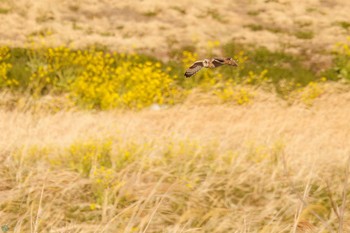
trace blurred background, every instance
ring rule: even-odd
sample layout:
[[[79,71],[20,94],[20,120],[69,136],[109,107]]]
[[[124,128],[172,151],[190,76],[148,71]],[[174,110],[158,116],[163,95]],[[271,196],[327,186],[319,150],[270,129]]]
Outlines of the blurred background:
[[[220,0],[169,1],[155,0],[79,0],[75,1],[43,0],[0,0],[0,225],[4,232],[254,232],[350,232],[349,206],[350,100],[350,1],[340,0]],[[223,66],[215,69],[203,69],[191,78],[184,78],[184,71],[195,61],[216,56],[232,57],[240,63],[238,67]]]
[[[349,24],[348,20],[349,4],[345,1],[338,0],[332,1],[323,0],[293,1],[284,0],[276,1],[255,0],[239,1],[193,1],[189,2],[184,0],[168,3],[159,0],[121,1],[96,1],[92,0],[68,1],[37,1],[21,0],[17,1],[1,0],[1,18],[5,23],[1,25],[1,42],[16,46],[22,46],[31,39],[37,41],[44,39],[47,45],[69,45],[75,48],[81,48],[95,43],[104,45],[113,50],[121,51],[145,51],[163,59],[170,56],[172,51],[187,46],[193,47],[204,52],[208,46],[208,41],[218,41],[223,44],[233,41],[250,45],[264,46],[271,50],[284,49],[289,52],[298,53],[305,53],[329,51],[335,43],[345,41],[348,34]]]

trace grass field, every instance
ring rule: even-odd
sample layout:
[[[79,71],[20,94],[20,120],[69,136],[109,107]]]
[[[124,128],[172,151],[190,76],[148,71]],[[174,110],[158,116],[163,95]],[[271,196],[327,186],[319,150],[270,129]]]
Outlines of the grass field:
[[[70,232],[155,232],[320,233],[350,233],[349,185],[350,159],[350,46],[348,13],[350,4],[343,1],[251,1],[193,1],[193,6],[186,1],[169,2],[157,0],[133,1],[62,1],[0,0],[0,18],[7,22],[0,24],[0,30],[8,32],[0,38],[0,232]],[[239,68],[223,67],[212,70],[202,70],[189,80],[183,77],[184,70],[195,60],[212,56],[233,56],[239,63]]]
[[[270,96],[249,106],[187,103],[164,110],[120,111],[121,110],[90,112],[80,110],[60,111],[53,113],[43,111],[31,112],[19,110],[1,110],[1,205],[1,224],[7,224],[13,232],[322,232],[338,232],[339,221],[344,224],[343,232],[349,231],[348,204],[341,222],[331,205],[339,206],[338,212],[342,212],[344,184],[348,178],[345,171],[348,167],[350,131],[348,120],[350,95],[346,90],[340,91],[338,87],[328,87],[338,91],[321,96],[310,109],[301,104],[289,106],[283,101]]]

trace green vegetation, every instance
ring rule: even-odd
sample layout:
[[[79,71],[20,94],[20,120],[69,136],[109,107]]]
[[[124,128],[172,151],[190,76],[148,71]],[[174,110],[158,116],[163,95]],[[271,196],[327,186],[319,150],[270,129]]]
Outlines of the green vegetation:
[[[297,31],[295,34],[296,37],[300,39],[308,40],[313,38],[314,37],[314,33],[313,31],[305,30],[303,31]]]
[[[248,11],[247,14],[251,16],[257,16],[264,11],[260,10],[250,10],[252,11]]]
[[[149,17],[155,17],[159,15],[161,13],[161,9],[156,9],[154,10],[150,10],[143,13],[144,16]]]
[[[343,29],[348,30],[350,29],[350,22],[344,21],[341,21],[337,22],[337,24],[338,25],[343,28]]]
[[[259,31],[264,30],[264,27],[262,25],[258,24],[249,24],[244,26],[252,30],[253,31]]]
[[[264,30],[274,33],[282,33],[284,32],[282,28],[277,27],[273,25],[266,26],[266,25],[264,26],[260,24],[248,24],[244,26],[244,27],[251,29],[253,31],[260,31]]]
[[[10,12],[12,10],[5,8],[0,8],[0,14],[6,14]]]
[[[228,43],[222,47],[222,53],[227,56],[235,55],[235,59],[239,62],[239,67],[235,68],[223,66],[218,69],[210,70],[205,69],[189,79],[182,78],[184,70],[199,58],[194,47],[184,47],[184,52],[173,52],[174,60],[182,62],[171,61],[165,64],[152,57],[141,55],[110,52],[103,46],[97,46],[81,50],[73,50],[66,47],[46,48],[34,48],[30,49],[1,47],[0,52],[0,88],[9,89],[13,92],[22,93],[37,98],[47,95],[65,95],[78,106],[90,109],[95,108],[101,109],[122,108],[142,109],[155,103],[170,105],[183,101],[187,93],[194,89],[200,89],[205,92],[212,93],[224,102],[234,102],[238,104],[250,103],[254,95],[250,90],[259,87],[273,87],[277,93],[284,97],[288,97],[293,91],[302,92],[306,88],[312,86],[318,86],[319,81],[344,79],[349,81],[350,71],[350,59],[349,44],[338,44],[333,67],[317,74],[303,65],[310,58],[290,54],[280,51],[270,51],[263,47],[248,49],[238,44]],[[215,57],[214,50],[220,47],[220,43],[216,41],[209,41],[207,53]]]
[[[335,49],[333,53],[334,57],[333,62],[333,66],[322,73],[322,75],[332,80],[339,80],[350,81],[350,36],[348,39],[348,43],[337,43],[335,47]]]
[[[2,54],[1,69],[2,79],[0,85],[16,91],[24,92],[36,98],[49,94],[54,95],[69,93],[69,97],[76,103],[87,108],[96,108],[107,109],[115,107],[140,108],[156,103],[172,103],[172,96],[177,89],[171,85],[172,80],[160,63],[143,56],[111,53],[96,49],[92,49],[73,51],[64,47],[58,47],[56,48],[28,49],[11,49],[3,48]]]
[[[265,48],[261,47],[259,48],[245,51],[244,55],[245,59],[243,66],[236,70],[236,79],[240,77],[245,77],[244,81],[253,74],[260,74],[265,73],[263,79],[274,87],[277,93],[283,96],[288,96],[292,92],[300,88],[306,86],[311,82],[319,81],[323,76],[315,73],[305,67],[302,63],[307,59],[300,56],[293,55],[280,51],[272,52]],[[227,56],[231,54],[238,54],[242,47],[233,43],[231,44],[226,44],[224,48]],[[252,84],[257,84],[255,80]],[[257,81],[261,85],[262,81]]]

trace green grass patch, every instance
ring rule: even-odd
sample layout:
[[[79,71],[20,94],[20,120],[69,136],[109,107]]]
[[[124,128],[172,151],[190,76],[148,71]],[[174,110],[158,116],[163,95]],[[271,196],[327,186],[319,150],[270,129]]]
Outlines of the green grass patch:
[[[154,17],[158,16],[161,12],[161,10],[159,9],[154,9],[156,10],[152,10],[144,12],[143,15],[147,17]]]
[[[6,8],[0,8],[0,14],[8,14],[11,10]]]
[[[346,21],[341,21],[337,22],[337,25],[346,30],[349,30],[350,28],[350,22]]]
[[[264,27],[262,25],[256,24],[250,24],[243,26],[250,29],[253,31],[259,31],[264,30]]]
[[[250,10],[252,11],[248,11],[247,14],[251,16],[257,16],[264,11],[260,10]]]
[[[317,75],[308,69],[303,66],[303,62],[306,58],[289,54],[282,51],[271,51],[263,47],[259,47],[254,49],[246,49],[241,45],[233,43],[229,43],[224,46],[224,51],[227,56],[231,56],[234,54],[238,54],[241,50],[245,53],[247,57],[247,61],[244,63],[244,67],[240,71],[239,77],[246,77],[251,70],[255,73],[259,73],[264,70],[268,70],[268,76],[274,84],[278,87],[280,81],[285,80],[291,81],[305,85],[311,81],[315,80],[319,77]]]
[[[295,34],[296,37],[300,39],[308,40],[314,38],[314,32],[312,31],[306,30],[304,31],[297,31]]]

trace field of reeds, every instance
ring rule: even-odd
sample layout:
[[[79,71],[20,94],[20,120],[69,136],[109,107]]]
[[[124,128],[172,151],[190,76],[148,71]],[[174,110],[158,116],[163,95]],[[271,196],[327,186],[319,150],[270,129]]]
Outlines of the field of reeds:
[[[225,1],[217,8],[209,7],[206,1],[197,9],[183,7],[187,2],[179,1],[169,8],[163,1],[146,1],[131,9],[132,2],[114,3],[109,11],[101,2],[87,1],[65,2],[53,9],[48,2],[23,0],[16,2],[0,0],[0,17],[6,19],[9,24],[1,24],[0,28],[10,31],[0,39],[0,232],[92,232],[159,232],[316,233],[350,233],[350,123],[350,38],[346,37],[350,24],[342,19],[349,5],[335,0],[334,7],[340,11],[331,21],[312,21],[319,13],[327,17],[331,12],[328,1],[309,1],[300,8],[290,1],[251,1],[243,6],[241,1],[236,2],[253,23],[242,17],[241,32],[249,37],[244,40],[229,37],[222,28],[238,27],[229,23],[229,17],[238,17],[238,11],[229,11],[230,1]],[[183,44],[166,29],[173,12],[184,17],[173,22],[175,29],[179,31],[185,20],[219,24],[214,28],[225,35],[220,39],[211,38],[204,25],[197,30],[203,34],[201,39],[191,40],[185,36]],[[184,78],[185,69],[196,60],[213,56],[231,56],[238,61],[239,67],[220,67],[216,69],[204,69],[189,79]],[[145,40],[133,49],[130,41],[142,36],[143,30],[130,31],[131,26],[138,26],[144,19],[152,26],[165,33],[165,37],[144,36]],[[284,30],[279,23],[288,23],[288,19],[272,23],[261,15],[275,15],[291,6],[295,23]],[[23,18],[34,24],[37,31],[29,31],[25,38],[19,36]],[[94,25],[105,18],[111,19],[118,18],[117,28],[108,29]],[[117,38],[116,45],[91,40],[99,27],[102,38]],[[279,38],[285,33],[290,44],[281,43],[276,46],[270,46],[277,41],[263,33],[270,33]],[[57,32],[70,25],[61,23],[60,18],[73,20],[73,31]],[[72,35],[73,41],[86,40],[79,46],[73,46],[63,35]],[[327,32],[319,30],[328,22],[329,32],[342,31],[327,38]],[[56,44],[51,41],[56,35],[61,38]],[[252,44],[255,38],[262,38],[261,43]],[[11,36],[17,37],[12,43],[7,43]],[[310,14],[305,19],[301,8]],[[324,49],[314,48],[322,44],[327,44]],[[287,13],[281,19],[293,18]],[[313,38],[320,40],[310,44]],[[14,30],[9,30],[11,22]]]

